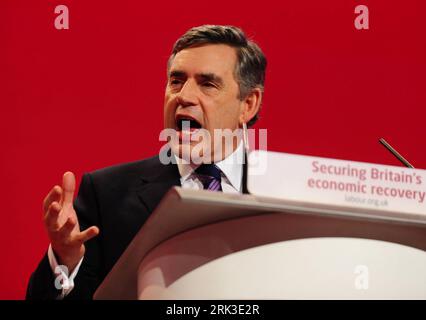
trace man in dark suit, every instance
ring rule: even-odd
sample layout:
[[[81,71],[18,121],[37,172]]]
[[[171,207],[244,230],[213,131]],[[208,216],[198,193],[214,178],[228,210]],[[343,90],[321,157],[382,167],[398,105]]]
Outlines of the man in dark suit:
[[[102,169],[83,176],[77,198],[73,201],[75,186],[75,176],[70,171],[64,174],[61,186],[55,186],[44,199],[44,222],[51,242],[48,251],[31,277],[27,291],[27,299],[91,299],[95,291],[165,194],[173,186],[229,192],[240,192],[242,172],[240,164],[229,161],[242,152],[240,140],[232,140],[230,149],[222,147],[222,139],[190,139],[185,146],[185,137],[195,135],[202,130],[214,137],[216,131],[227,129],[236,130],[246,124],[250,126],[257,120],[262,98],[266,64],[266,60],[262,52],[254,42],[248,40],[240,29],[230,26],[216,26],[206,25],[190,29],[175,44],[167,66],[168,82],[165,93],[164,116],[165,129],[174,129],[176,139],[169,139],[168,148],[152,158]],[[206,158],[215,160],[213,164],[207,164]],[[171,163],[165,163],[164,159],[171,158]]]

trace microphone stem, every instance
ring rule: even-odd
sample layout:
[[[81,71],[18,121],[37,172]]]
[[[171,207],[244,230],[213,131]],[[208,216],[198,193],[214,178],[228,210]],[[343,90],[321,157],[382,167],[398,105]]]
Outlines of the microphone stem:
[[[401,155],[388,143],[386,141],[384,138],[380,138],[382,139],[379,139],[379,142],[388,150],[401,162],[407,167],[410,168],[414,168],[414,166],[413,166]]]

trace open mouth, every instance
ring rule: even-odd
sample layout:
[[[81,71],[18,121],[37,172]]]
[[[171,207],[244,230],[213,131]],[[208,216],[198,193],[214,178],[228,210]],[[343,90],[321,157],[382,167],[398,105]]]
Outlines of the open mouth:
[[[176,123],[175,121],[177,131],[191,131],[191,132],[199,129],[203,127],[202,126],[197,120],[190,116],[186,115],[178,115],[176,118]]]

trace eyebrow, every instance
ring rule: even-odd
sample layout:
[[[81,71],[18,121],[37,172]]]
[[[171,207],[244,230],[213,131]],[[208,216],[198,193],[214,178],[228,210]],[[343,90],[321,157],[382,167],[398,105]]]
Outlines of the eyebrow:
[[[195,77],[204,81],[211,81],[216,83],[220,85],[223,85],[223,79],[219,76],[213,73],[199,73],[194,76],[197,76]],[[175,70],[170,72],[169,77],[182,78],[186,78],[187,76],[186,72],[179,70]]]
[[[171,71],[169,75],[169,77],[182,78],[186,77],[186,73],[182,71],[176,70],[175,71]]]

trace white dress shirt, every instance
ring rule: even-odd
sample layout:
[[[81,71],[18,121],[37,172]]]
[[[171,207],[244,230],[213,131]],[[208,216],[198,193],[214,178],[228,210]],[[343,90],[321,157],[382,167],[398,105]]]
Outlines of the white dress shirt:
[[[238,147],[234,151],[233,153],[223,160],[215,163],[217,167],[221,170],[221,181],[222,191],[226,193],[237,193],[241,192],[242,184],[243,167],[242,165],[244,157],[243,148],[243,143],[239,143]],[[49,245],[48,252],[48,259],[52,270],[56,277],[61,277],[62,288],[62,292],[58,299],[62,299],[71,292],[74,287],[74,279],[76,276],[84,258],[83,256],[78,264],[74,269],[70,276],[67,271],[63,266],[59,266],[51,245]],[[198,166],[186,163],[175,155],[176,161],[181,178],[180,179],[182,188],[201,190],[204,189],[202,183],[194,172]]]
[[[226,193],[237,193],[241,192],[242,184],[242,179],[243,169],[242,164],[244,159],[243,145],[241,142],[233,153],[223,160],[215,163],[215,164],[221,171],[221,181],[222,191]],[[203,185],[194,172],[198,166],[192,164],[186,163],[175,155],[176,161],[178,166],[182,188],[201,190],[203,189]]]

